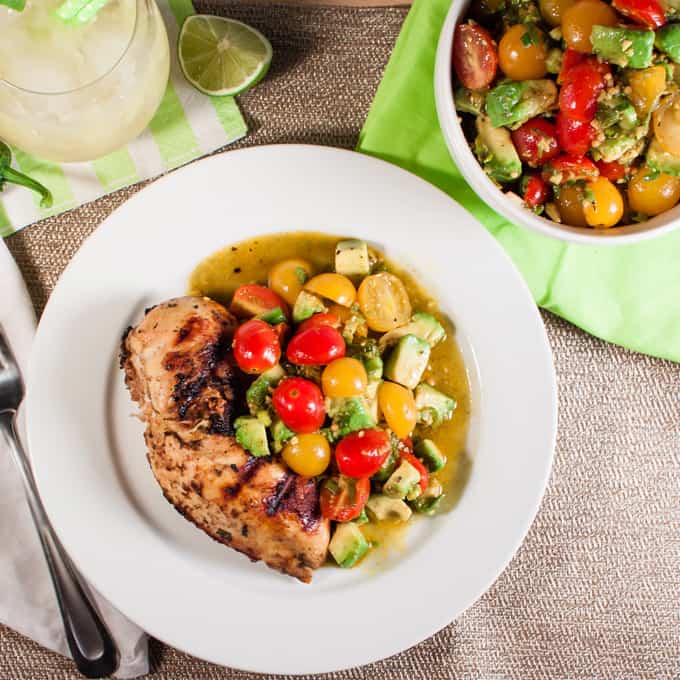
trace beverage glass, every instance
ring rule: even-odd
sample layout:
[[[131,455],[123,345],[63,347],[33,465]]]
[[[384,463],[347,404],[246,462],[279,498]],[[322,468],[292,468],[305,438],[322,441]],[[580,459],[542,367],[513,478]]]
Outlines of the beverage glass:
[[[169,45],[164,22],[154,0],[110,0],[90,23],[65,22],[55,14],[62,0],[28,0],[23,11],[16,12],[0,4],[0,138],[22,150],[44,159],[60,162],[86,161],[98,158],[126,144],[142,132],[156,111],[166,89],[170,65]]]

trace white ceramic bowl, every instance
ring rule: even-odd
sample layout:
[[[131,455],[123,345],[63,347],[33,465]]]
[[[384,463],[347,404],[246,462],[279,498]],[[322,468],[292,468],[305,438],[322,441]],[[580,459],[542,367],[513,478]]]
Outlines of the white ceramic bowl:
[[[512,222],[551,237],[575,243],[598,245],[620,245],[656,237],[669,232],[680,226],[680,205],[645,222],[608,229],[597,229],[567,226],[536,215],[527,209],[519,202],[508,198],[485,174],[473,153],[463,133],[453,101],[451,54],[455,27],[465,16],[469,4],[468,0],[453,0],[441,33],[437,50],[434,81],[436,103],[439,122],[450,153],[464,177],[477,194],[489,205]]]

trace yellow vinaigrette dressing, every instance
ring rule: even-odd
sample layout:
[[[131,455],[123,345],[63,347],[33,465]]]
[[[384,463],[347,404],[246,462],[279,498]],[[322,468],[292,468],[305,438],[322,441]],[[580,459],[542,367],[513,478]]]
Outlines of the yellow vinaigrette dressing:
[[[429,364],[422,379],[456,400],[457,406],[451,419],[432,432],[423,430],[424,436],[431,438],[446,455],[447,462],[444,468],[433,475],[442,483],[445,497],[438,512],[447,512],[457,504],[469,475],[470,459],[466,451],[466,443],[470,414],[470,391],[467,374],[461,353],[455,341],[455,331],[449,319],[441,313],[437,303],[409,273],[376,251],[372,251],[388,270],[400,278],[408,291],[413,311],[429,312],[446,328],[447,337],[433,348]],[[267,284],[268,274],[273,265],[285,259],[302,258],[313,264],[315,273],[333,270],[335,246],[343,237],[311,232],[289,232],[246,240],[212,254],[199,264],[190,277],[189,294],[207,296],[228,306],[236,289],[242,285],[252,283]],[[395,523],[383,521],[366,524],[361,527],[367,539],[372,542],[383,558],[389,551],[404,549],[407,523]]]

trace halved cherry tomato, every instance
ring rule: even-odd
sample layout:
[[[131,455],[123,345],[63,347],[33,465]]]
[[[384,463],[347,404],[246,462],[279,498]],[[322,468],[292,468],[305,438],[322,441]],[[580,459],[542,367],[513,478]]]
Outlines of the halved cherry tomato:
[[[336,303],[350,308],[356,298],[356,290],[354,284],[347,276],[331,272],[316,275],[305,284],[304,288],[309,291],[324,298],[329,299]]]
[[[515,80],[538,79],[542,78],[546,75],[548,50],[544,33],[534,25],[517,24],[508,28],[500,39],[498,47],[498,60],[501,71],[509,78]]]
[[[290,362],[299,365],[327,365],[332,361],[345,355],[345,342],[342,336],[336,329],[329,326],[318,326],[297,332],[289,342],[286,355]]]
[[[538,174],[530,175],[526,180],[526,185],[523,194],[523,200],[528,207],[533,208],[543,204],[547,201],[550,195],[550,188],[547,182]]]
[[[421,461],[411,453],[406,451],[401,450],[400,453],[401,458],[405,460],[415,468],[417,469],[420,475],[419,485],[422,493],[426,492],[429,482],[429,473]]]
[[[325,410],[323,397],[321,391],[317,385],[309,380],[298,377],[287,377],[280,382],[274,390],[272,396],[272,402],[276,412],[286,426],[297,433],[309,433],[317,431],[323,423],[325,418]]]
[[[536,117],[523,124],[511,133],[513,143],[521,160],[533,167],[541,165],[557,155],[559,151],[558,141],[555,126],[544,118]]]
[[[357,478],[369,477],[378,471],[391,452],[391,444],[389,435],[384,430],[376,429],[363,429],[349,434],[338,443],[335,450],[335,456],[338,468],[341,473],[350,477]]]
[[[592,46],[590,36],[594,25],[613,26],[619,21],[617,15],[610,5],[600,0],[579,0],[563,12],[561,19],[561,30],[563,39],[568,47],[583,53],[592,53]]]
[[[594,117],[597,110],[597,100],[600,93],[605,88],[605,77],[606,71],[596,58],[591,57],[572,67],[567,73],[559,95],[559,110],[570,117],[583,121],[591,121]]]
[[[280,308],[285,316],[288,316],[288,306],[282,297],[267,287],[254,284],[249,284],[238,287],[235,292],[230,307],[230,311],[239,318],[258,316],[275,309]]]
[[[657,0],[613,0],[612,6],[622,14],[630,18],[637,23],[652,29],[657,29],[664,25],[667,21],[663,7]]]
[[[601,176],[602,176],[613,182],[616,182],[624,179],[628,171],[626,166],[616,161],[607,162],[601,160],[596,162],[597,167]]]
[[[234,356],[239,367],[246,373],[261,373],[275,366],[279,361],[281,354],[281,349],[278,337],[270,325],[260,319],[252,319],[239,326],[234,334],[233,345]]]
[[[582,121],[572,118],[563,112],[559,111],[556,118],[556,124],[557,136],[560,145],[566,153],[575,156],[584,156],[590,149],[595,136],[595,130],[590,122]]]
[[[323,484],[320,495],[320,505],[322,516],[330,520],[340,522],[347,522],[359,516],[370,495],[370,482],[368,478],[355,479],[342,475],[337,475],[327,479]]]
[[[298,332],[311,328],[323,326],[329,326],[336,329],[340,327],[341,322],[337,315],[332,313],[317,313],[312,316],[301,323],[298,328]]]
[[[417,421],[417,410],[412,391],[401,385],[384,380],[380,385],[378,391],[378,404],[389,428],[400,438],[407,437],[412,433]]]
[[[457,25],[454,36],[452,59],[454,69],[462,85],[473,90],[484,89],[492,82],[496,74],[498,63],[498,57],[495,43],[487,31],[479,25],[469,23]]]
[[[593,161],[588,158],[573,156],[567,154],[563,154],[548,162],[544,167],[542,173],[543,178],[550,183],[559,185],[569,181],[582,180],[587,180],[592,178],[598,176],[599,172],[597,167]]]
[[[564,52],[560,72],[558,76],[557,83],[562,84],[566,78],[569,71],[575,66],[583,61],[586,57],[586,55],[571,48],[567,47]]]

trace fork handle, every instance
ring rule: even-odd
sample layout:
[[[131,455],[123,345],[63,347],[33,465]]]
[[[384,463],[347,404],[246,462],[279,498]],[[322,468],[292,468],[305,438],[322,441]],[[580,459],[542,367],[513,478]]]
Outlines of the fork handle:
[[[119,654],[116,644],[100,616],[76,570],[54,533],[39,496],[30,463],[17,434],[16,412],[3,410],[0,414],[0,430],[4,435],[22,478],[28,503],[41,543],[55,591],[65,630],[66,639],[72,656],[80,672],[87,678],[103,678],[115,672],[119,664]]]

